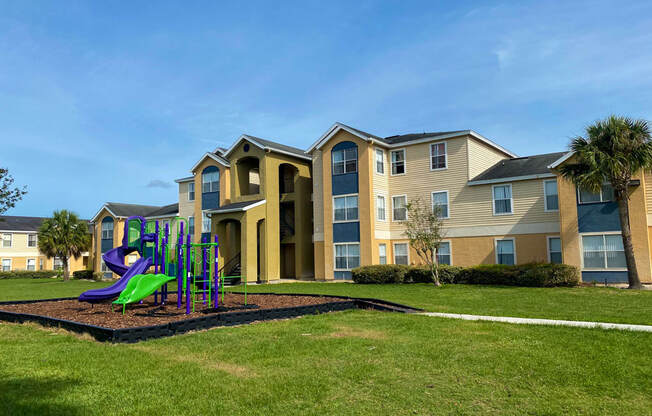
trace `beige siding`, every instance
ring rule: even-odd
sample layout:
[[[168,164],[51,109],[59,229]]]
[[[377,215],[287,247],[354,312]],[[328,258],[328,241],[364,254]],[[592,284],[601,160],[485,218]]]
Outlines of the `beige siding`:
[[[652,171],[645,171],[644,175],[645,191],[645,199],[647,214],[652,214]]]
[[[489,146],[472,138],[469,138],[467,143],[468,151],[468,179],[471,180],[501,160],[508,158],[508,156],[492,147]]]
[[[324,190],[323,181],[323,167],[322,152],[319,150],[315,150],[312,155],[313,161],[312,159],[313,191],[312,195],[313,201],[313,220],[314,224],[313,235],[314,241],[323,241],[324,229],[324,207],[323,194]]]
[[[183,182],[179,184],[179,216],[184,218],[188,218],[189,216],[193,216],[194,212],[194,200],[189,202],[188,197],[188,186],[190,182]],[[197,190],[195,190],[195,197],[196,199],[198,194],[201,199],[201,192],[197,193]],[[195,219],[195,227],[198,224],[197,219]],[[201,224],[201,219],[199,219],[199,224]]]

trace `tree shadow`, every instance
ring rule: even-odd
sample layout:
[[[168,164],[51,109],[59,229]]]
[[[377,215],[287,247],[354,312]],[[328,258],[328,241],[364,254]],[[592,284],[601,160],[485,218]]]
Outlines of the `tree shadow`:
[[[70,378],[51,377],[47,378],[25,377],[15,377],[0,375],[0,414],[11,415],[82,415],[91,413],[89,408],[72,404],[55,403],[57,396],[65,395],[67,390],[74,386],[79,385],[80,381]]]

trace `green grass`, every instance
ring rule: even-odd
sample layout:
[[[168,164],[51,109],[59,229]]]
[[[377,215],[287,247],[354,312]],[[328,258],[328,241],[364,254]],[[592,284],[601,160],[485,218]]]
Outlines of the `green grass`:
[[[652,405],[652,357],[646,352],[652,343],[652,334],[603,330],[472,322],[369,311],[349,311],[193,333],[130,345],[111,345],[32,325],[0,324],[0,414],[84,415],[125,414],[168,414],[363,415],[489,414],[502,415],[539,414],[594,414],[645,415]],[[438,305],[429,299],[443,294],[460,297],[460,307],[475,289],[475,300],[498,296],[524,305],[528,301],[516,299],[525,292],[481,287],[448,287],[442,290],[421,286],[360,286],[337,284],[296,284],[254,288],[278,291],[346,293],[357,296],[379,297],[430,308]],[[30,291],[29,296],[35,299],[56,291],[56,296],[73,296],[97,283],[10,281],[0,281],[0,297],[17,296],[15,283]],[[578,290],[595,304],[628,291]],[[542,290],[538,296],[570,296],[571,291]]]
[[[429,311],[440,312],[555,319],[593,321],[638,324],[652,324],[652,291],[627,290],[614,288],[594,287],[562,288],[535,288],[464,285],[445,285],[439,288],[426,284],[386,285],[364,285],[348,283],[289,283],[269,285],[248,286],[249,292],[304,293],[324,294],[383,299],[424,309]],[[241,291],[242,287],[232,289]]]
[[[83,280],[70,280],[66,283],[61,279],[0,279],[0,301],[43,299],[49,298],[70,297],[77,296],[85,290],[106,287],[114,282],[95,282]]]

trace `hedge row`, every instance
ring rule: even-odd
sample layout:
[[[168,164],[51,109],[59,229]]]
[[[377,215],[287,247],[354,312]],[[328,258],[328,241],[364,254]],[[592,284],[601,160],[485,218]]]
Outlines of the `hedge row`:
[[[50,278],[58,275],[58,271],[48,270],[41,270],[37,271],[18,271],[0,272],[0,279],[8,279],[27,278],[25,279],[34,278]]]
[[[577,286],[580,279],[579,270],[575,267],[562,264],[538,263],[519,265],[481,265],[467,268],[443,265],[439,266],[439,278],[442,283],[449,283],[538,287]],[[380,265],[365,266],[354,269],[351,274],[355,283],[432,283],[433,279],[429,268],[421,266]]]
[[[88,279],[90,280],[94,278],[94,272],[91,270],[80,270],[72,272],[72,275],[74,279]]]

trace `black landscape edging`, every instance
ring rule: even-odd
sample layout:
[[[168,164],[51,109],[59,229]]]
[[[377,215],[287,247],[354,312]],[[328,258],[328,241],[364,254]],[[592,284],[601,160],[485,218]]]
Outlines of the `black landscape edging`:
[[[383,300],[329,295],[271,293],[249,293],[254,295],[303,296],[342,299],[342,301],[313,305],[268,309],[247,310],[225,313],[215,314],[157,325],[138,327],[114,329],[62,319],[33,314],[12,312],[0,310],[0,320],[15,323],[34,322],[44,326],[61,328],[73,332],[82,334],[87,333],[100,342],[127,343],[133,343],[146,340],[182,334],[190,331],[201,330],[218,327],[241,325],[259,321],[295,318],[301,316],[356,309],[371,309],[404,313],[414,313],[422,310]],[[0,305],[35,303],[48,301],[75,300],[77,297],[34,300],[0,302]]]

